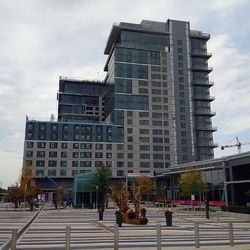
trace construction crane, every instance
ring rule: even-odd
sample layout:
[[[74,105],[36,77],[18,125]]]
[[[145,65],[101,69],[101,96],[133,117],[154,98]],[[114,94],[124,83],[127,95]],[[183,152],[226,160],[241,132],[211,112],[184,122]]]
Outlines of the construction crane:
[[[237,143],[229,145],[225,145],[221,146],[221,150],[224,150],[225,148],[236,147],[237,147],[238,153],[241,153],[241,147],[242,145],[246,145],[250,144],[250,143],[241,143],[238,138],[238,137],[233,138],[237,141],[235,142]]]

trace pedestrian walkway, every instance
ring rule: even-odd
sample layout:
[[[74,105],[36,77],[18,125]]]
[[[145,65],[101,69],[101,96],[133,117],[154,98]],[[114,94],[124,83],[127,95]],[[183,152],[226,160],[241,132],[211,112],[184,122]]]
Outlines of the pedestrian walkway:
[[[187,250],[195,249],[194,223],[199,221],[199,228],[200,244],[202,249],[207,250],[209,245],[209,250],[222,249],[229,249],[229,236],[228,223],[232,221],[234,230],[234,239],[235,249],[246,249],[250,250],[250,222],[241,221],[234,218],[225,216],[219,218],[213,213],[210,220],[206,220],[203,212],[188,212],[178,211],[173,214],[173,227],[167,227],[165,222],[164,211],[162,208],[150,208],[147,214],[149,221],[148,225],[136,225],[124,224],[119,230],[119,247],[123,249],[131,249],[142,250],[156,249],[157,237],[156,225],[161,223],[161,239],[162,249],[183,249]],[[65,249],[65,229],[68,224],[71,228],[71,240],[70,238],[71,249],[98,249],[102,248],[109,249],[114,249],[114,239],[115,209],[109,209],[104,211],[104,221],[98,221],[98,214],[96,210],[84,209],[75,209],[70,208],[62,210],[42,210],[38,216],[25,232],[21,236],[17,242],[17,249]]]

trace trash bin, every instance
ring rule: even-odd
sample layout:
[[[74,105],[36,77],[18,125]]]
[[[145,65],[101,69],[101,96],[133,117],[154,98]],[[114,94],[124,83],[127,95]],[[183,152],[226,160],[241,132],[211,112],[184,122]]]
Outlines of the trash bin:
[[[117,211],[115,212],[116,220],[116,224],[120,227],[122,227],[123,218],[123,214],[119,211]]]
[[[172,226],[172,216],[173,212],[169,209],[165,211],[166,225],[168,226]]]

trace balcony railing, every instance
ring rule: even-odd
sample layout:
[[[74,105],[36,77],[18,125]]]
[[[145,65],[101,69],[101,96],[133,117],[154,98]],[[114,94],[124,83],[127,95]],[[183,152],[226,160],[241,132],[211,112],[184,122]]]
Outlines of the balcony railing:
[[[206,39],[206,40],[210,39],[210,34],[201,32],[202,31],[193,31],[195,30],[192,31],[191,29],[190,34],[191,38],[192,37]]]
[[[194,94],[193,98],[197,100],[203,100],[214,101],[215,99],[215,97],[213,96],[202,94]]]
[[[217,127],[214,127],[210,125],[197,125],[199,126],[195,126],[196,131],[197,130],[206,131],[217,131]]]
[[[213,71],[213,68],[208,66],[209,65],[201,64],[195,64],[193,65],[192,66],[192,70],[199,71],[205,71],[209,72]]]
[[[193,85],[194,85],[205,86],[203,85],[210,87],[214,85],[214,82],[209,81],[206,79],[194,79],[193,81]]]
[[[209,109],[201,108],[197,108],[199,109],[195,109],[194,112],[195,115],[205,115],[212,116],[216,115],[216,112],[214,112]]]
[[[204,140],[196,140],[196,145],[199,147],[211,147],[213,148],[218,147],[218,143],[214,143],[213,141],[207,140],[208,141]]]
[[[212,56],[212,54],[207,52],[207,50],[205,49],[194,49],[191,51],[191,55],[194,56],[204,57],[208,58]]]

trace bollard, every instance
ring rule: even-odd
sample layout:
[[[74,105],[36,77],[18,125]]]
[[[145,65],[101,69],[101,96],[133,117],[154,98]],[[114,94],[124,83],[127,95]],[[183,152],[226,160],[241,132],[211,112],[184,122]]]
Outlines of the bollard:
[[[66,227],[66,237],[65,246],[65,250],[70,250],[70,241],[71,239],[70,238],[71,228],[68,224]]]
[[[114,226],[114,250],[118,250],[118,246],[119,248],[118,244],[119,238],[118,240],[119,235],[118,226],[116,223]]]
[[[229,238],[230,246],[234,246],[234,242],[233,229],[233,225],[231,221],[229,224]]]
[[[197,221],[195,224],[195,248],[200,248],[199,235],[199,224]]]
[[[11,250],[16,250],[17,235],[17,229],[13,229],[12,231],[11,246]]]
[[[161,224],[157,224],[157,250],[161,250]]]

